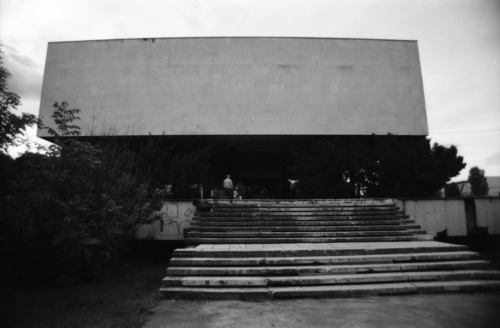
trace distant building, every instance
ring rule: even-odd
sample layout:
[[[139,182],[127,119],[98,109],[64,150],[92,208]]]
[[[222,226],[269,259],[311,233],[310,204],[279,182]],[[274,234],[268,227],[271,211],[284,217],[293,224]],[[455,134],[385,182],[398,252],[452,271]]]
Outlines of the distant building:
[[[500,176],[486,176],[486,179],[489,187],[488,196],[500,196]],[[462,182],[457,182],[457,184],[462,196],[472,196],[470,183],[467,181],[460,181]]]

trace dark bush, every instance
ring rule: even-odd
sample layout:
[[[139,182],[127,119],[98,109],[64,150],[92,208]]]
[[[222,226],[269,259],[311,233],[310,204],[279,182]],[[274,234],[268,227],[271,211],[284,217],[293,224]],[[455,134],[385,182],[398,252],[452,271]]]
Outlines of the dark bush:
[[[151,180],[147,169],[140,168],[135,154],[126,148],[116,145],[104,149],[86,142],[58,135],[55,144],[44,153],[26,153],[15,160],[2,157],[3,172],[7,187],[1,194],[0,205],[2,212],[0,220],[2,247],[2,258],[7,259],[11,275],[24,282],[71,282],[91,279],[100,273],[108,262],[124,252],[127,244],[133,237],[136,228],[141,224],[157,219],[166,194],[164,189],[150,188]],[[58,120],[59,131],[72,135],[78,135],[76,127],[69,125],[71,121]],[[65,125],[67,129],[63,131],[61,124]]]
[[[49,281],[68,282],[92,278],[100,272],[107,262],[119,255],[139,224],[150,222],[157,218],[154,213],[161,208],[164,191],[158,189],[148,194],[149,180],[134,173],[130,164],[118,159],[126,157],[126,153],[115,154],[114,161],[109,154],[104,155],[99,149],[87,143],[69,139],[60,149],[55,146],[45,155],[26,153],[15,161],[16,176],[12,178],[12,186],[8,195],[3,202],[4,215],[2,219],[3,231],[9,241],[8,249],[10,253],[19,255],[13,264],[13,268],[27,278],[37,280],[42,278]]]

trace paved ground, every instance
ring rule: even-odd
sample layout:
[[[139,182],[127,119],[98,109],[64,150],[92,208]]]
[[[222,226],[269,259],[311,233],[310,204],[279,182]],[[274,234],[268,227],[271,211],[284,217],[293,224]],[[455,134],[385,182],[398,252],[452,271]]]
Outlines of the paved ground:
[[[164,300],[154,309],[155,313],[145,327],[150,328],[166,327],[171,328],[248,328],[265,328],[352,327],[417,327],[421,328],[446,327],[460,328],[481,327],[500,327],[500,292],[472,294],[440,294],[387,296],[341,299],[302,299],[254,302],[236,301],[179,301]]]

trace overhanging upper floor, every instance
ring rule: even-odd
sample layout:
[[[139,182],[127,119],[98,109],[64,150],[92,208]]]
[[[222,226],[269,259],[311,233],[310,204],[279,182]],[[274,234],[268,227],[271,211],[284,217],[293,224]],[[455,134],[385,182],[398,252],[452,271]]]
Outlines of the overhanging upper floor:
[[[53,126],[51,117],[54,102],[67,101],[71,106],[82,110],[81,117],[82,135],[96,135],[108,133],[110,128],[117,135],[294,135],[350,135],[391,134],[415,136],[428,134],[424,97],[417,41],[343,39],[321,38],[219,37],[215,38],[174,38],[111,40],[49,43],[41,98],[40,113],[46,125]],[[38,136],[47,137],[46,130],[38,130]]]

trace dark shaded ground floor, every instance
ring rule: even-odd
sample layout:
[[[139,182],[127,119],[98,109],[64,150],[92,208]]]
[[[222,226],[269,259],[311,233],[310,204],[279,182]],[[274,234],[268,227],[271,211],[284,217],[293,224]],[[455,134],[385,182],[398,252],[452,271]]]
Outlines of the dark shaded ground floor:
[[[358,166],[371,155],[372,150],[387,147],[392,151],[397,148],[399,152],[405,149],[430,148],[425,136],[349,135],[184,135],[163,136],[127,136],[102,138],[98,137],[80,137],[81,140],[97,143],[105,140],[109,141],[114,140],[121,144],[126,145],[139,154],[146,149],[154,149],[153,154],[148,155],[147,163],[160,163],[161,171],[168,171],[170,158],[187,156],[193,158],[202,153],[200,160],[208,169],[202,176],[198,176],[199,170],[180,172],[175,171],[177,175],[185,175],[182,181],[189,181],[190,186],[203,184],[203,198],[210,198],[215,187],[222,190],[222,182],[229,173],[234,185],[238,187],[238,193],[245,199],[272,198],[294,198],[307,195],[302,189],[302,196],[299,190],[291,187],[291,181],[297,180],[301,174],[304,175],[304,164],[308,176],[321,171],[321,175],[316,178],[324,181],[328,180],[328,186],[344,179],[343,174],[350,169],[359,171]],[[321,162],[318,157],[325,157],[327,153],[331,163],[327,166],[337,171],[335,181],[329,181],[322,170],[318,170],[314,162]],[[337,197],[343,198],[357,195],[353,181],[345,190],[337,190]],[[174,197],[179,198],[187,198],[186,192],[176,191]],[[306,155],[306,165],[303,158],[297,162],[297,154]],[[197,198],[200,192],[195,190],[189,198]],[[160,185],[173,183],[175,188],[175,183],[167,179]],[[168,147],[172,147],[173,151],[164,156]],[[156,180],[163,180],[160,173]],[[397,153],[398,158],[406,157],[401,154]]]
[[[451,327],[455,328],[484,327],[500,327],[500,292],[495,293],[410,295],[338,299],[301,299],[258,302],[232,301],[162,301],[153,309],[154,313],[144,327],[151,328],[168,327],[185,328],[209,328],[244,327],[261,328],[348,327]]]

